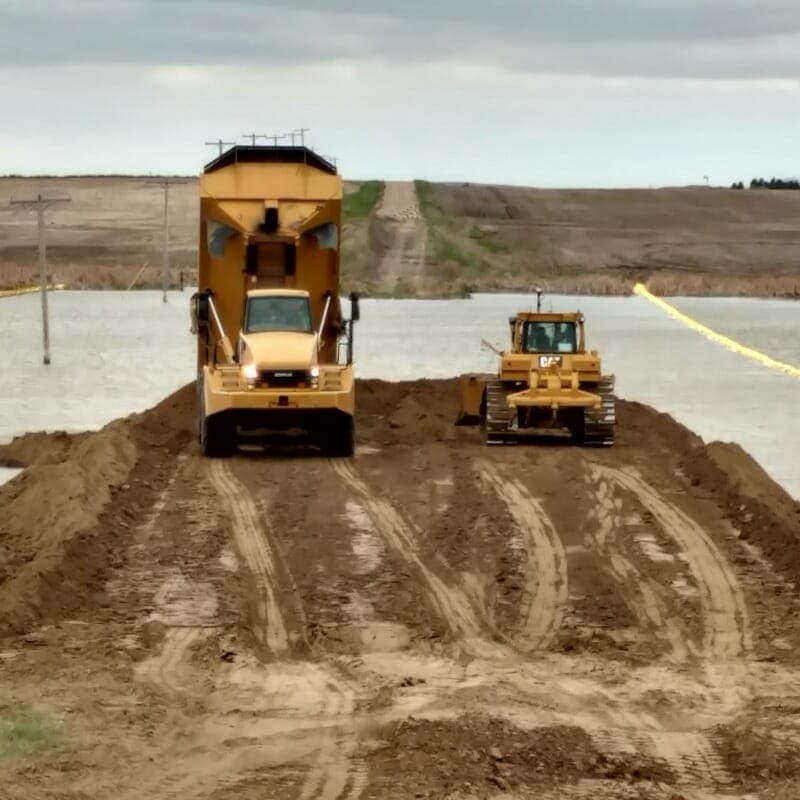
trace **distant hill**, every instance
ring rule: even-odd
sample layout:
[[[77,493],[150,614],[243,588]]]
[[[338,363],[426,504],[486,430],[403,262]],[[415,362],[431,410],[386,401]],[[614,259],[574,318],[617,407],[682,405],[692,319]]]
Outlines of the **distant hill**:
[[[656,290],[666,293],[800,295],[800,191],[742,191],[702,187],[643,190],[566,190],[417,182],[419,219],[410,220],[380,212],[383,183],[348,182],[343,242],[343,281],[369,294],[439,296],[463,294],[470,291],[528,290],[539,282],[552,291],[623,294],[635,280],[648,280]],[[77,287],[125,288],[144,267],[138,286],[160,284],[163,195],[151,176],[87,176],[60,178],[0,177],[0,287],[35,280],[36,252],[35,216],[8,205],[9,199],[42,193],[70,194],[73,202],[48,214],[48,254],[54,278]],[[190,283],[195,273],[198,208],[196,180],[170,187],[172,281],[177,284],[180,271]],[[411,249],[398,259],[398,242]]]

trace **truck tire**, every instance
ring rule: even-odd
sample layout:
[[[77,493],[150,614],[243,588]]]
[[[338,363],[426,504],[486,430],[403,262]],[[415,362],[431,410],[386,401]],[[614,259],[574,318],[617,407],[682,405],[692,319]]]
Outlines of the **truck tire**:
[[[204,456],[214,458],[223,458],[232,455],[235,448],[234,433],[224,421],[215,416],[208,417],[204,415],[200,422],[200,439],[201,449]]]
[[[198,437],[202,453],[205,457],[220,458],[231,456],[235,448],[235,432],[220,416],[207,416],[205,412],[204,397],[201,379],[198,379]]]
[[[344,422],[326,431],[322,445],[322,449],[325,455],[329,457],[340,458],[347,458],[353,456],[355,448],[355,441],[354,422],[352,417],[348,417]]]

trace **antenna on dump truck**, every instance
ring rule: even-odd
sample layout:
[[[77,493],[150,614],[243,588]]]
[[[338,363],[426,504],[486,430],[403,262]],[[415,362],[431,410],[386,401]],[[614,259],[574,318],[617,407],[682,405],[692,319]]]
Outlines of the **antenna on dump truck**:
[[[205,141],[205,146],[211,146],[218,147],[219,151],[219,155],[222,155],[224,148],[228,146],[233,146],[236,142],[229,142],[225,141],[220,138],[220,139],[213,141]]]

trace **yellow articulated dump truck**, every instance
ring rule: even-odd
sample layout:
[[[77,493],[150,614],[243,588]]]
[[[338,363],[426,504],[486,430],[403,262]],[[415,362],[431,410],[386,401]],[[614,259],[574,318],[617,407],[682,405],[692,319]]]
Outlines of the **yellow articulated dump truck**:
[[[359,319],[358,297],[352,294],[350,319],[343,319],[339,295],[339,270],[342,182],[334,166],[306,147],[235,146],[207,165],[200,179],[200,229],[198,291],[192,299],[192,320],[198,346],[198,433],[203,454],[218,457],[232,454],[241,441],[261,442],[290,436],[289,441],[309,441],[330,456],[351,456],[354,449],[353,323]]]
[[[469,375],[462,378],[460,408],[457,425],[481,424],[488,444],[519,443],[527,438],[545,435],[570,437],[576,443],[588,445],[613,445],[616,419],[613,375],[603,375],[599,352],[585,348],[584,316],[579,312],[520,312],[510,319],[511,348],[501,352],[485,342],[499,357],[497,376]]]

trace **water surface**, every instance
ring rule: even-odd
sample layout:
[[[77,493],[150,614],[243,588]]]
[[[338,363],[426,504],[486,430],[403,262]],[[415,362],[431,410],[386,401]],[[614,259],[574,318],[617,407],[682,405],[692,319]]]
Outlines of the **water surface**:
[[[162,303],[160,292],[64,292],[50,294],[52,362],[48,368],[41,364],[40,302],[36,294],[0,300],[0,322],[7,355],[0,397],[0,441],[29,430],[81,430],[95,428],[119,416],[147,408],[195,376],[194,339],[189,331],[188,292],[170,294],[168,304]],[[705,438],[738,442],[795,496],[800,497],[800,427],[797,417],[800,382],[729,351],[695,333],[642,298],[581,298],[554,296],[545,300],[546,310],[582,310],[587,318],[587,342],[601,351],[605,370],[616,374],[619,395],[647,403],[675,417]],[[470,371],[494,371],[496,356],[480,346],[482,337],[500,347],[508,343],[508,316],[533,307],[535,297],[502,294],[477,296],[464,300],[363,300],[361,321],[356,327],[357,375],[392,380],[451,376]],[[715,329],[782,360],[800,364],[800,304],[783,300],[680,298],[674,304]]]

